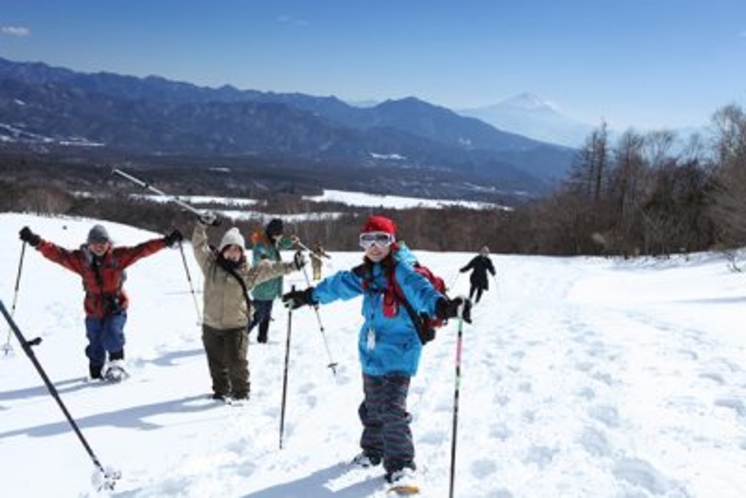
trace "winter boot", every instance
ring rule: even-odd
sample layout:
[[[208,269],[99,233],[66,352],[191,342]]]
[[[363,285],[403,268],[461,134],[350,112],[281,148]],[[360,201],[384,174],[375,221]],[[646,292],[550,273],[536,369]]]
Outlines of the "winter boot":
[[[366,468],[376,466],[380,464],[382,460],[380,456],[370,453],[362,452],[354,457],[352,461],[351,460],[351,465],[363,468]]]
[[[95,365],[89,364],[89,379],[94,380],[101,380],[102,378],[102,366],[100,365]]]
[[[385,477],[386,481],[393,485],[391,487],[402,488],[417,488],[417,478],[415,469],[411,467],[404,467],[400,469],[392,472],[387,472]]]

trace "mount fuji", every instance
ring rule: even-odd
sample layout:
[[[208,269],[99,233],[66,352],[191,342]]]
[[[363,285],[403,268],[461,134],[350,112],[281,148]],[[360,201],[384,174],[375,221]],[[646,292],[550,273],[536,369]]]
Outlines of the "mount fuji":
[[[576,121],[560,113],[555,106],[528,92],[524,92],[496,104],[485,107],[457,110],[458,114],[479,119],[501,130],[514,133],[538,140],[568,146],[574,148],[580,146],[592,129],[593,125]]]

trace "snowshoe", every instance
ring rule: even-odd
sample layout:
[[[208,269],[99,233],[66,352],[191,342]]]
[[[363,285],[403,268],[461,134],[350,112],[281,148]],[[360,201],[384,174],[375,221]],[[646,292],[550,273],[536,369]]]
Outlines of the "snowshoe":
[[[249,397],[243,397],[241,398],[228,398],[227,403],[228,405],[232,406],[239,407],[247,405],[249,401]]]
[[[110,382],[117,383],[125,380],[130,376],[124,368],[124,362],[121,360],[113,360],[109,365],[104,375],[104,379]]]
[[[414,469],[407,467],[405,468],[386,474],[386,479],[390,484],[387,493],[404,496],[419,494],[420,489],[416,477],[416,473]]]
[[[419,495],[420,491],[419,487],[415,484],[410,484],[408,485],[392,485],[386,492],[397,496],[404,496]]]

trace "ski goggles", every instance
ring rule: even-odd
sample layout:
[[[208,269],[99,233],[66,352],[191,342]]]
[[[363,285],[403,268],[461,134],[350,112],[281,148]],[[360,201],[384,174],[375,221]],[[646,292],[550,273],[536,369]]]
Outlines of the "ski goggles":
[[[360,234],[359,241],[361,247],[366,250],[374,245],[381,247],[388,247],[396,240],[392,234],[385,232],[365,232]]]

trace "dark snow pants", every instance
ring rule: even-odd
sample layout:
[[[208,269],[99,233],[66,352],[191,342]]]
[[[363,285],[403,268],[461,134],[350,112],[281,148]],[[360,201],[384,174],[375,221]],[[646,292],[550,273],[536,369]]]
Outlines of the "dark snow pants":
[[[470,289],[469,298],[470,300],[474,300],[475,293],[476,295],[476,301],[474,302],[478,303],[480,300],[482,296],[484,289],[483,287],[478,285],[472,284]]]
[[[248,339],[245,328],[227,329],[216,329],[203,324],[203,333],[202,338],[207,356],[209,368],[212,380],[212,387],[214,394],[240,399],[248,397],[250,389],[247,353],[248,347]]]
[[[257,324],[259,327],[257,338],[257,342],[262,343],[267,343],[268,339],[268,332],[273,304],[273,300],[255,300],[251,303],[254,309],[253,317],[248,327],[249,334]]]
[[[363,374],[363,384],[365,397],[358,410],[359,416],[364,428],[360,443],[363,450],[367,455],[382,457],[385,470],[390,474],[405,467],[414,468],[415,451],[410,426],[412,417],[407,411],[407,397],[411,378],[403,374],[390,374],[382,376],[372,376]]]
[[[86,317],[85,322],[88,344],[85,350],[86,355],[88,358],[90,367],[99,369],[105,365],[107,353],[114,353],[118,357],[124,357],[119,355],[123,350],[125,344],[124,327],[128,316],[124,310],[117,313],[103,318]]]

